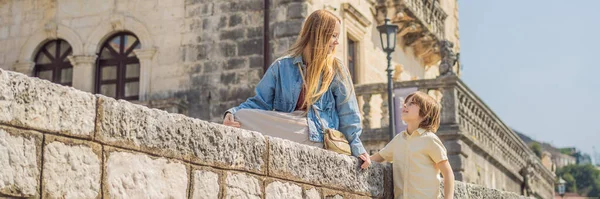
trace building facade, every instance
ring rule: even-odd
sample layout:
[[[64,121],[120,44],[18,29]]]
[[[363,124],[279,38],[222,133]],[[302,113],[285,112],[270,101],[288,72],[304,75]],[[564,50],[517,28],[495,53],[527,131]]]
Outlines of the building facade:
[[[305,18],[315,10],[326,9],[340,17],[342,31],[336,54],[350,70],[356,87],[367,137],[375,135],[387,126],[387,95],[380,91],[387,79],[386,73],[387,63],[376,27],[387,17],[399,27],[396,50],[392,55],[393,79],[401,86],[408,82],[438,99],[445,109],[444,118],[474,118],[473,125],[485,126],[486,133],[477,134],[474,126],[467,126],[458,130],[451,125],[445,125],[440,135],[451,152],[450,160],[458,180],[527,195],[545,196],[552,192],[553,182],[548,182],[546,173],[533,165],[538,164],[516,154],[530,154],[505,126],[460,80],[460,62],[449,61],[443,56],[460,52],[457,0],[173,0],[169,1],[149,0],[0,0],[0,68],[16,71],[89,92],[96,93],[213,122],[220,122],[225,110],[237,105],[253,95],[255,86],[272,61],[283,55],[295,41]],[[386,137],[381,139],[365,139],[366,146],[376,152],[390,139]],[[457,140],[452,132],[472,132],[481,139],[469,142]],[[449,80],[440,80],[440,64],[445,62],[453,78]],[[533,179],[544,179],[540,186],[526,185]],[[499,147],[512,148],[513,153],[504,153]],[[440,86],[439,82],[452,84],[431,89],[427,85]],[[491,138],[489,132],[498,132],[499,137]],[[505,166],[513,163],[518,166]]]
[[[424,9],[433,22],[428,27],[411,13],[396,9],[403,5],[424,6],[415,1],[338,0],[334,1],[275,1],[255,0],[233,1],[210,0],[206,1],[182,0],[165,1],[151,0],[104,1],[52,0],[1,0],[0,5],[0,68],[17,71],[90,92],[137,102],[206,120],[219,121],[224,110],[238,104],[253,94],[253,87],[260,79],[265,69],[276,58],[285,55],[288,48],[295,40],[305,17],[313,11],[319,9],[328,9],[342,19],[342,32],[336,54],[352,72],[356,84],[377,83],[386,81],[386,65],[385,54],[381,49],[379,34],[376,29],[386,15],[402,26],[396,50],[393,55],[394,77],[397,81],[433,78],[437,77],[439,58],[436,41],[446,39],[455,43],[454,50],[459,51],[458,20],[456,0],[442,0],[430,5],[431,9]]]

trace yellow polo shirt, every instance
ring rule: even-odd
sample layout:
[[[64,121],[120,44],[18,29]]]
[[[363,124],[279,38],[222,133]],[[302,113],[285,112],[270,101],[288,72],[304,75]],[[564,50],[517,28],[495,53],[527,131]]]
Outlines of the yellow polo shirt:
[[[387,162],[393,162],[393,173],[394,191],[395,199],[437,199],[440,194],[440,184],[441,182],[440,171],[435,165],[440,162],[448,159],[446,149],[438,137],[433,133],[420,128],[410,135],[405,131],[393,138],[379,153]]]

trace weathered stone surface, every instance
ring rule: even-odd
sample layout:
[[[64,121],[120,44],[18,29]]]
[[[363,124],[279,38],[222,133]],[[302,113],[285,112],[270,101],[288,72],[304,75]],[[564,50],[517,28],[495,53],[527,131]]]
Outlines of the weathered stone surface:
[[[104,197],[117,198],[187,198],[188,176],[186,166],[182,163],[162,158],[154,159],[147,155],[143,154],[116,151],[112,152],[105,151],[109,154],[106,161],[106,174],[104,182]]]
[[[303,20],[297,19],[295,20],[289,20],[281,22],[274,24],[273,29],[273,33],[276,38],[283,37],[297,36],[300,31],[301,28],[303,23]]]
[[[304,191],[303,199],[321,199],[321,196],[319,192],[316,188],[312,188]]]
[[[468,198],[468,193],[467,186],[466,184],[459,181],[455,181],[454,187],[455,186],[454,194],[454,198],[458,198],[456,199],[463,198]],[[440,185],[440,189],[441,195],[442,197],[444,194],[444,190],[443,181]]]
[[[265,193],[266,199],[277,199],[281,198],[292,199],[301,199],[303,198],[302,189],[301,187],[295,184],[288,182],[272,181],[266,186]]]
[[[0,126],[0,194],[12,196],[27,197],[38,195],[41,160],[42,135],[33,131],[28,131],[5,127]]]
[[[362,195],[352,194],[345,194],[347,195],[343,198],[348,199],[371,199],[371,197],[366,196]]]
[[[288,5],[287,18],[290,19],[299,19],[303,20],[308,15],[307,8],[308,7],[306,2],[293,2]]]
[[[264,137],[259,133],[236,129],[187,117],[177,114],[172,114],[156,109],[151,109],[120,100],[119,101],[99,95],[98,128],[97,139],[104,143],[116,145],[126,148],[138,150],[167,157],[171,157],[191,161],[198,164],[249,171],[257,173],[264,173],[266,164],[266,142]]]
[[[30,78],[22,74],[0,70],[0,114],[0,123],[37,130],[64,134],[78,137],[89,138],[93,136],[95,115],[95,97],[91,94],[80,91],[70,87],[61,86],[47,81],[35,78]]]
[[[232,198],[253,199],[258,199],[262,198],[261,184],[262,184],[261,180],[251,175],[246,174],[242,173],[238,173],[228,172],[226,177],[225,198],[228,199]]]
[[[44,151],[43,180],[43,193],[44,197],[53,198],[100,198],[101,174],[101,146],[94,143],[85,143],[77,140],[61,139],[57,137],[47,135],[46,144]]]
[[[192,198],[197,199],[215,199],[219,198],[220,191],[220,187],[219,174],[215,172],[204,170],[195,170],[193,173],[193,181],[194,179]]]
[[[345,198],[343,193],[341,192],[328,189],[323,189],[323,195],[325,199],[343,199]]]
[[[334,188],[351,190],[357,193],[368,194],[375,197],[379,197],[383,196],[384,190],[384,175],[389,175],[389,173],[384,173],[386,167],[390,165],[374,164],[367,170],[360,170],[360,163],[356,157],[347,156],[305,145],[300,144],[286,140],[269,137],[269,158],[268,162],[269,168],[269,176],[271,176],[303,182],[315,185],[321,185]]]
[[[503,191],[498,190],[484,187],[480,185],[471,184],[465,183],[459,181],[455,181],[455,189],[454,198],[460,199],[463,198],[480,198],[503,199],[529,199],[530,197],[523,196],[516,193]],[[443,191],[443,185],[442,188]]]

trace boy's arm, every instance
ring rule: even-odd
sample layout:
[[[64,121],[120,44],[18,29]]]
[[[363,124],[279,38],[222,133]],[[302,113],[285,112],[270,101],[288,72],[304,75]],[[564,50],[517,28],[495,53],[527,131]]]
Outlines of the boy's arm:
[[[401,137],[401,135],[396,135],[390,142],[386,144],[386,146],[377,153],[374,155],[370,157],[371,161],[380,162],[393,162],[393,155],[395,150],[396,152],[396,145],[398,145],[398,141]]]
[[[383,162],[384,160],[384,158],[378,153],[377,153],[372,156],[370,156],[371,161],[378,162]]]
[[[436,164],[436,165],[440,170],[443,176],[444,182],[444,198],[447,199],[453,199],[454,191],[454,175],[450,164],[448,160],[444,160]]]

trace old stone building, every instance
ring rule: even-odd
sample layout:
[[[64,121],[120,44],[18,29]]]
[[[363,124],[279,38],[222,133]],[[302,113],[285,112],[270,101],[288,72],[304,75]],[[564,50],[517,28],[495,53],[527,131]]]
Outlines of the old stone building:
[[[419,1],[376,1],[372,0],[300,1],[279,0],[275,1],[255,0],[232,1],[214,0],[177,0],[169,1],[147,0],[106,1],[54,0],[0,0],[0,67],[72,86],[81,90],[129,100],[207,120],[218,121],[226,108],[236,105],[252,94],[254,85],[259,81],[265,68],[276,58],[283,55],[296,38],[305,17],[316,9],[328,9],[342,18],[342,37],[336,53],[352,71],[357,84],[385,82],[386,55],[381,51],[379,34],[375,27],[381,23],[386,12],[397,24],[403,25],[397,49],[393,56],[393,64],[396,68],[395,79],[401,81],[436,77],[439,58],[435,41],[447,39],[455,43],[455,51],[459,50],[457,5],[455,0],[443,0],[433,4],[423,4]],[[427,23],[394,7],[411,6],[427,18]]]
[[[240,103],[253,94],[254,87],[272,61],[285,54],[287,49],[296,39],[304,18],[316,9],[327,9],[342,19],[342,32],[336,54],[352,72],[364,121],[364,141],[374,152],[389,140],[385,131],[387,124],[386,64],[385,53],[381,50],[380,37],[376,28],[386,16],[399,26],[396,51],[392,55],[396,87],[422,90],[437,98],[444,108],[442,124],[439,134],[448,149],[450,160],[458,180],[512,192],[545,198],[553,189],[553,179],[538,161],[530,161],[531,152],[481,100],[460,81],[460,64],[450,63],[452,74],[445,78],[440,78],[439,66],[444,55],[460,53],[457,0],[169,0],[0,0],[0,68],[15,71],[93,93],[97,93],[209,121],[219,122],[225,110]]]

